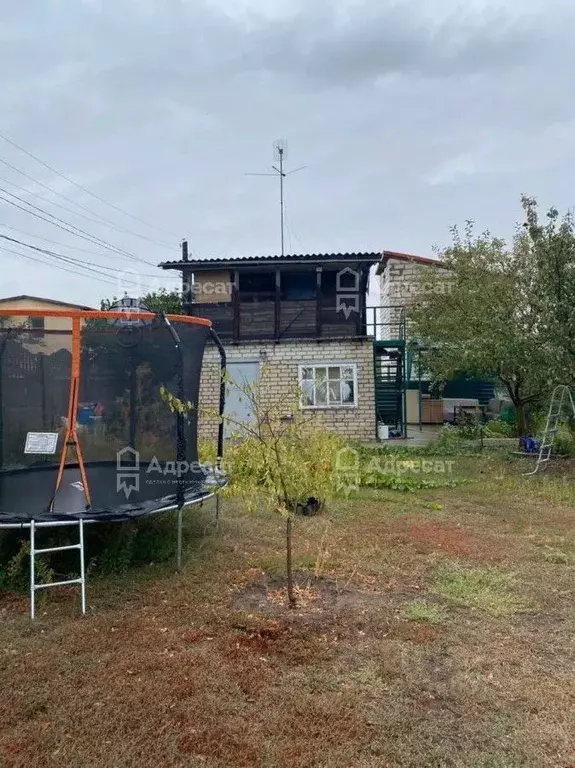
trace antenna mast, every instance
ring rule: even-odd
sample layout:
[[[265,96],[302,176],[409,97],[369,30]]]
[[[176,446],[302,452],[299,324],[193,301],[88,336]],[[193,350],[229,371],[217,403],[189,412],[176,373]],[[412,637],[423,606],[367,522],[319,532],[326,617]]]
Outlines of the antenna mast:
[[[274,146],[274,148],[279,167],[273,166],[274,170],[278,171],[280,182],[280,220],[281,242],[281,256],[285,256],[284,237],[284,182],[285,174],[283,170],[283,165],[284,155],[287,148],[286,143],[282,141],[278,141]]]
[[[249,173],[245,175],[254,176],[275,176],[279,177],[280,185],[280,226],[281,248],[281,256],[285,256],[285,234],[284,230],[285,218],[284,180],[287,176],[302,170],[308,166],[303,166],[287,172],[284,171],[284,161],[287,154],[287,142],[281,139],[274,142],[274,159],[277,164],[272,166],[273,173]]]

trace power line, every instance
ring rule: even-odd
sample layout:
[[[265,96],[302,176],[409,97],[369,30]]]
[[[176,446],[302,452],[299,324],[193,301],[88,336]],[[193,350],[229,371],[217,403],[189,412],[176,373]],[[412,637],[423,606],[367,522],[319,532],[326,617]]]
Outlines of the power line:
[[[118,248],[95,236],[56,216],[12,193],[0,186],[0,192],[7,194],[24,204],[42,213],[56,221],[51,221],[43,216],[34,213],[6,198],[0,195],[0,199],[12,205],[28,214],[36,217],[73,235],[81,238],[131,259],[145,263],[151,266],[155,266],[154,264],[134,255],[127,251]]]
[[[93,280],[113,285],[118,288],[118,281],[105,277],[88,275],[84,272],[79,271],[70,267],[44,260],[38,257],[33,256],[2,246],[0,250],[31,261],[42,264],[46,266]],[[123,280],[122,283],[129,283],[141,289],[153,290],[154,286],[144,285],[134,281],[127,280]]]
[[[118,269],[101,265],[95,262],[89,261],[84,261],[67,256],[48,249],[45,249],[9,236],[0,234],[0,239],[5,240],[53,257],[62,260],[77,264],[77,265],[94,272],[99,273],[103,270],[109,271],[114,274],[118,274]],[[140,276],[155,278],[160,276],[144,273]]]
[[[43,241],[60,247],[73,249],[75,252],[79,252],[97,256],[108,259],[116,259],[116,255],[114,254],[101,253],[93,250],[87,249],[53,240],[42,236],[24,231],[5,224],[0,224],[0,227],[22,235]],[[174,279],[173,276],[161,273],[156,275],[148,275],[152,277],[166,279]],[[0,235],[0,237],[4,237],[4,239],[10,239],[5,236]],[[147,264],[149,262],[143,262]]]
[[[67,272],[78,275],[85,278],[88,277],[86,274],[70,268],[51,263],[36,257],[13,250],[8,248],[2,247],[2,252],[10,253],[22,258]],[[114,285],[118,284],[114,281],[99,277],[95,277],[91,279],[98,280],[98,281]]]
[[[110,221],[89,209],[82,206],[71,199],[21,171],[7,162],[0,158],[1,162],[47,190],[92,215],[88,215],[69,208],[51,200],[46,196],[25,188],[7,179],[0,177],[0,181],[7,183],[18,189],[26,194],[40,199],[71,214],[85,219],[100,226],[104,225],[117,231],[129,234],[164,248],[173,249],[173,246],[152,239],[120,226]]]
[[[43,166],[77,188],[108,206],[140,223],[174,237],[177,237],[177,235],[156,226],[128,212],[116,205],[109,202],[87,188],[79,184],[42,160],[32,153],[0,132],[0,138],[30,157]]]
[[[2,158],[0,158],[0,162],[12,170],[23,176],[42,188],[76,206],[92,216],[88,217],[75,211],[70,211],[75,215],[94,221],[94,217],[101,220],[104,224],[114,229],[134,236],[165,248],[173,248],[169,244],[158,241],[120,226],[77,202],[40,181],[34,177],[11,164]],[[10,181],[7,181],[12,185],[26,193],[47,201],[51,204],[69,211],[67,208],[48,199],[47,197],[26,189]]]
[[[96,255],[105,258],[114,258],[116,257],[105,253],[103,254],[98,251],[82,248],[78,246],[63,243],[59,241],[55,241],[51,239],[16,228],[6,224],[0,224],[0,227],[22,235],[63,247],[68,248],[72,248],[76,251],[92,255]]]

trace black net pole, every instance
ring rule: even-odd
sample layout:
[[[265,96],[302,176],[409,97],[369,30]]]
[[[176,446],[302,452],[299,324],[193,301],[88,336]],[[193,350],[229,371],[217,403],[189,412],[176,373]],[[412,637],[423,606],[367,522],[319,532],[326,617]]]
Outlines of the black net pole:
[[[3,434],[4,430],[3,417],[3,367],[2,365],[4,353],[8,339],[8,332],[2,340],[0,344],[0,469],[3,465]]]
[[[210,334],[220,354],[220,387],[219,410],[218,443],[217,441],[217,466],[219,470],[222,464],[223,452],[224,428],[224,417],[226,394],[226,380],[225,382],[227,361],[226,353],[223,345],[216,331],[211,326]]]
[[[183,414],[178,410],[176,417],[176,434],[177,444],[176,448],[177,470],[177,491],[176,495],[177,509],[177,569],[181,571],[182,561],[182,544],[183,510],[185,499],[184,478],[182,470],[187,454],[185,431],[185,423]],[[184,361],[180,338],[164,312],[158,315],[171,334],[178,357],[178,365],[176,381],[176,395],[182,405],[184,400]]]
[[[130,370],[129,393],[129,438],[128,445],[135,450],[136,440],[137,408],[136,402],[137,390],[136,360],[135,362],[134,350],[130,347],[129,352]]]
[[[176,396],[182,404],[185,398],[184,379],[184,360],[180,337],[175,329],[170,322],[165,313],[158,315],[171,334],[178,357],[178,362],[176,380]],[[185,462],[187,457],[187,444],[185,432],[185,421],[184,416],[179,410],[176,415],[176,437],[177,441],[176,452],[176,459],[179,467],[185,466],[179,462]],[[178,507],[184,506],[184,480],[182,471],[178,470],[178,478],[177,499]]]
[[[13,328],[9,328],[3,336],[2,340],[0,343],[0,469],[2,468],[4,461],[4,434],[3,411],[3,365],[4,353],[10,337],[13,332]]]

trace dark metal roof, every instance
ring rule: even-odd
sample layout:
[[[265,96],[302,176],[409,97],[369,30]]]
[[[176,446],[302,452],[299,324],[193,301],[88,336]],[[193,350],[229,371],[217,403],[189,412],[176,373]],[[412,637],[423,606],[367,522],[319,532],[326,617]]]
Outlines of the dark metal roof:
[[[215,268],[227,268],[234,267],[248,263],[252,265],[267,264],[271,262],[284,263],[296,263],[301,262],[322,264],[331,262],[336,263],[356,262],[374,264],[380,261],[382,254],[378,252],[366,252],[363,253],[302,254],[255,256],[249,256],[233,258],[215,258],[182,260],[162,262],[158,266],[165,269],[181,269],[182,267],[198,269]]]

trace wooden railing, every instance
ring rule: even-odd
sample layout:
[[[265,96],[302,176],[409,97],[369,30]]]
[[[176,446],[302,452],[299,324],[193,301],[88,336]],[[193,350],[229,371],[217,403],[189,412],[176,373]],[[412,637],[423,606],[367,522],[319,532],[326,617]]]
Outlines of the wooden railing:
[[[195,303],[191,305],[191,310],[194,315],[204,317],[212,321],[216,330],[222,339],[239,341],[252,340],[279,340],[289,338],[333,338],[367,336],[365,314],[352,311],[347,313],[336,306],[335,300],[326,298],[318,305],[317,299],[305,300],[283,300],[277,303],[264,294],[257,295],[257,300],[240,294],[236,302],[216,303]]]

